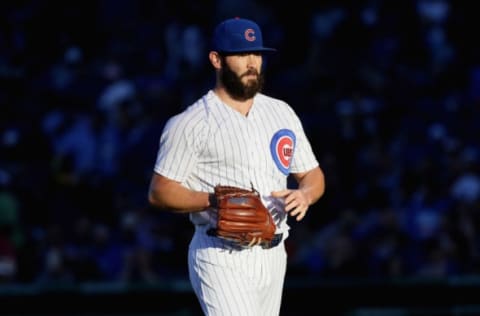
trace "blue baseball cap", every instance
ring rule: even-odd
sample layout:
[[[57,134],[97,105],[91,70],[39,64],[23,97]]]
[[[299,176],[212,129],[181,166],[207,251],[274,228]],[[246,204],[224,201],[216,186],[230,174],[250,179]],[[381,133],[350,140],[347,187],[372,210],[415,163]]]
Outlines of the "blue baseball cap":
[[[250,20],[237,17],[235,18],[228,19],[222,22],[215,28],[213,36],[213,50],[222,53],[232,53],[255,52],[274,52],[276,49],[264,47],[261,29],[256,23]]]

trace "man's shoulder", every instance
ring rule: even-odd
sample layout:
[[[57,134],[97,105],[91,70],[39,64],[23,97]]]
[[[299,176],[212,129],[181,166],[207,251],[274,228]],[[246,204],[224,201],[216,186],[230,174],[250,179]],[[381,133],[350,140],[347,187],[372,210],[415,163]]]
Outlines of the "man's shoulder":
[[[262,103],[277,104],[288,105],[286,101],[280,98],[275,96],[269,95],[262,93],[257,93],[256,97],[258,101],[261,101]]]
[[[173,116],[169,120],[170,124],[182,124],[205,121],[208,116],[208,108],[211,101],[211,96],[210,92],[208,92],[193,103],[184,108],[181,112]]]
[[[274,96],[268,95],[262,93],[258,93],[256,96],[256,102],[262,105],[262,107],[269,108],[273,108],[277,111],[281,111],[284,110],[289,111],[293,111],[292,107],[284,100]]]
[[[199,98],[193,103],[187,106],[182,113],[201,112],[205,113],[212,104],[214,104],[216,100],[214,95],[212,91],[210,89],[209,91]]]

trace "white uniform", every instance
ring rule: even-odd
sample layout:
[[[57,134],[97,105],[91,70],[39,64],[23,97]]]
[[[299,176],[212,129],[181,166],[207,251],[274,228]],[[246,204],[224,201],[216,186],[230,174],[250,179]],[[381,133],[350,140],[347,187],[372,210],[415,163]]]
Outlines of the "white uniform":
[[[221,184],[256,190],[260,193],[262,200],[272,214],[277,226],[276,234],[281,234],[282,241],[275,247],[268,249],[257,246],[250,249],[237,249],[217,238],[207,235],[206,231],[216,225],[215,209],[211,209],[201,212],[190,213],[190,218],[196,229],[190,244],[188,260],[190,280],[205,315],[279,315],[287,256],[283,242],[288,236],[287,214],[281,200],[270,196],[271,192],[287,188],[287,177],[289,173],[305,172],[319,166],[298,116],[287,103],[258,93],[247,116],[224,104],[211,90],[182,113],[171,118],[166,124],[160,140],[160,145],[154,171],[166,177],[181,182],[184,186],[197,191],[212,192],[215,185]]]

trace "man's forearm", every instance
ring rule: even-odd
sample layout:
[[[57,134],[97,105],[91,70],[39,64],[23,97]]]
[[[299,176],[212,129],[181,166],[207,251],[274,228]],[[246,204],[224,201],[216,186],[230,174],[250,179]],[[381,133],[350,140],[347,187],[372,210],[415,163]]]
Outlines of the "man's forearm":
[[[325,189],[325,184],[324,175],[320,168],[316,168],[306,173],[300,178],[298,178],[299,185],[299,189],[303,191],[308,200],[310,206],[311,205],[318,201],[324,193]]]
[[[150,187],[149,194],[149,201],[152,206],[159,208],[181,213],[201,211],[210,206],[210,194],[206,192],[193,191],[185,187],[179,183],[165,178],[156,176]]]

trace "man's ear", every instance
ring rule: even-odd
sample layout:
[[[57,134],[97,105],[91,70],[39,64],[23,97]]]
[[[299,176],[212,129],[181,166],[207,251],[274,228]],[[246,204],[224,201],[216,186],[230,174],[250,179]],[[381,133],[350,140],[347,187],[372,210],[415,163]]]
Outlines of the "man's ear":
[[[222,66],[222,61],[221,57],[219,53],[215,51],[211,51],[209,54],[209,58],[212,65],[215,69],[220,69]]]

